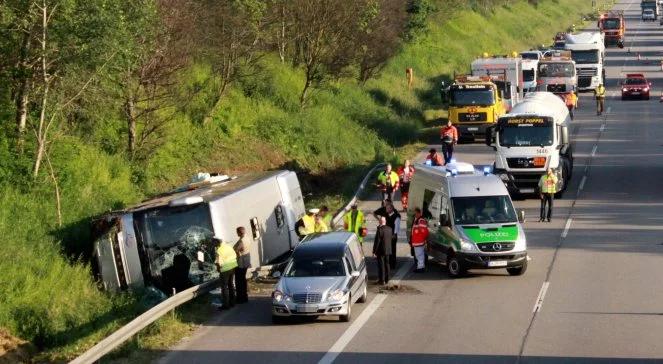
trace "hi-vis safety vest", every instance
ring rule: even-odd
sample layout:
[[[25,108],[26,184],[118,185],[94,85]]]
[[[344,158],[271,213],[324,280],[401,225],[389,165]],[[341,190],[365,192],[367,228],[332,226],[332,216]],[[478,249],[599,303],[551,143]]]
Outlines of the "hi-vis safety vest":
[[[217,262],[220,267],[220,272],[225,272],[233,269],[238,266],[237,257],[236,253],[233,248],[230,244],[223,242],[217,249]]]
[[[539,188],[541,193],[556,193],[557,178],[554,174],[550,177],[546,174],[544,174],[540,179],[539,184]]]
[[[347,231],[355,233],[361,242],[363,239],[360,230],[364,223],[364,213],[357,209],[356,211],[356,215],[354,220],[352,219],[353,211],[354,210],[350,210],[350,211],[344,215],[344,227]]]
[[[605,96],[605,87],[601,85],[599,85],[595,90],[595,94],[597,98],[604,98]]]
[[[315,218],[314,216],[304,215],[302,218],[303,226],[299,227],[298,232],[299,234],[303,236],[311,234],[315,232]]]
[[[428,229],[426,220],[423,218],[419,218],[415,223],[412,228],[412,230],[410,242],[413,247],[421,246],[425,245],[428,239],[429,233],[429,229]]]
[[[386,171],[382,171],[378,176],[378,183],[382,185],[383,190],[390,188],[394,189],[398,187],[399,179],[399,178],[396,172],[392,171],[387,175]]]

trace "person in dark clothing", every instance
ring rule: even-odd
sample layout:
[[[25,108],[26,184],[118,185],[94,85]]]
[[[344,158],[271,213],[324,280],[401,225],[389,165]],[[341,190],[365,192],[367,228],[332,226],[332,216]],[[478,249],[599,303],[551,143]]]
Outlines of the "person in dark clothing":
[[[378,209],[374,211],[374,216],[376,220],[381,216],[386,217],[386,225],[392,229],[391,254],[389,258],[389,263],[392,270],[396,268],[397,262],[397,258],[396,254],[397,248],[398,235],[400,231],[401,217],[400,213],[394,208],[392,200],[385,200],[385,206]]]
[[[378,278],[377,284],[387,284],[389,280],[390,272],[388,261],[391,251],[392,230],[386,223],[386,218],[383,216],[379,216],[379,225],[376,232],[373,247],[373,255],[377,258]]]
[[[163,286],[168,289],[168,294],[172,293],[174,288],[175,294],[193,286],[193,284],[189,278],[189,272],[191,263],[188,257],[184,254],[178,254],[173,257],[173,264],[169,267],[162,270],[162,274]]]

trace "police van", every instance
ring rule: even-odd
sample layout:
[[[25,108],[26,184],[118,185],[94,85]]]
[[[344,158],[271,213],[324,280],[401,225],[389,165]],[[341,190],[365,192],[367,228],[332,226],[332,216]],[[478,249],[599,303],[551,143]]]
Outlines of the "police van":
[[[468,269],[506,269],[510,275],[521,275],[526,271],[528,262],[526,238],[522,225],[524,218],[524,211],[516,212],[509,194],[503,182],[490,172],[490,167],[485,167],[481,170],[476,169],[472,164],[452,161],[445,167],[436,167],[418,164],[410,186],[408,214],[408,226],[412,225],[415,207],[421,208],[424,216],[428,220],[430,231],[427,253],[432,260],[446,263],[450,277],[459,277],[465,274]]]

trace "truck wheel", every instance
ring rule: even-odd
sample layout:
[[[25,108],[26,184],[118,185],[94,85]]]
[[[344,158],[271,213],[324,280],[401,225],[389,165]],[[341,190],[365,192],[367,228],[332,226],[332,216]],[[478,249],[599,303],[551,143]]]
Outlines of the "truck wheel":
[[[467,271],[463,264],[457,256],[453,255],[448,257],[446,262],[448,273],[451,278],[459,278],[465,275],[466,271]]]
[[[565,162],[562,165],[562,172],[560,180],[561,182],[561,187],[559,191],[555,194],[555,198],[559,199],[563,197],[563,195],[567,188],[568,184],[568,171],[567,173],[568,168]]]
[[[512,276],[519,276],[525,273],[527,269],[527,259],[525,259],[525,261],[522,266],[518,267],[507,268],[507,272]]]
[[[339,316],[339,320],[342,322],[349,322],[351,319],[351,311],[352,301],[350,295],[348,298],[348,307],[347,314],[345,315],[341,315]]]

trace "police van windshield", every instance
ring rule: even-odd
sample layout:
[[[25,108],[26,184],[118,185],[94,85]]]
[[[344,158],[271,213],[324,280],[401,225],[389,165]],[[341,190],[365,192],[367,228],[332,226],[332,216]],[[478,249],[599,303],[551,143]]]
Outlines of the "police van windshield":
[[[553,144],[553,126],[549,123],[540,125],[536,124],[529,124],[524,123],[520,124],[506,124],[500,125],[499,134],[499,145],[504,147],[525,146],[549,146]]]
[[[572,50],[572,58],[576,64],[594,64],[599,63],[599,54],[598,50]]]
[[[493,90],[488,89],[457,89],[452,91],[452,98],[451,96],[452,105],[457,106],[489,106],[494,104]]]
[[[559,62],[561,63],[539,63],[538,69],[539,77],[573,77],[575,74],[575,68],[572,63],[564,62],[565,63]]]
[[[457,197],[451,198],[454,212],[454,220],[456,225],[473,225],[495,223],[508,223],[517,221],[516,213],[508,196],[505,195],[501,196],[487,196],[465,197]]]

